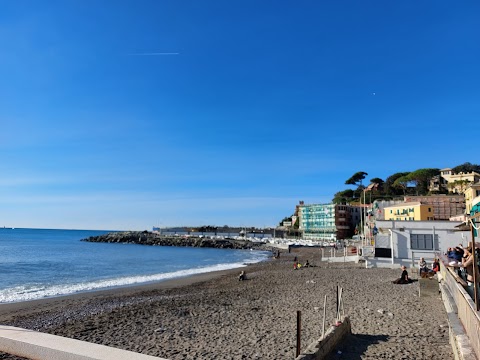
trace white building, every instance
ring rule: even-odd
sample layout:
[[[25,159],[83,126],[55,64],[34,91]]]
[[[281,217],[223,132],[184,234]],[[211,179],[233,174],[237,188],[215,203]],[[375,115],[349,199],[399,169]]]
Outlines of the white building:
[[[446,253],[449,247],[454,247],[459,245],[466,246],[471,239],[471,233],[468,231],[459,231],[458,226],[463,222],[451,221],[397,221],[377,220],[376,225],[378,232],[375,238],[375,248],[380,250],[375,252],[387,254],[385,257],[391,258],[391,254],[387,249],[391,249],[393,243],[393,261],[397,264],[407,261],[411,262],[416,261],[421,257],[432,260],[438,253]]]

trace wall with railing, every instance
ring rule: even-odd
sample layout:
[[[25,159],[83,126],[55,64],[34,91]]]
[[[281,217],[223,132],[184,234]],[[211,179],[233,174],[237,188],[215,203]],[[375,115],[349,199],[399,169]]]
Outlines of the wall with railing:
[[[465,330],[466,334],[470,340],[470,344],[475,353],[477,358],[480,359],[480,312],[476,311],[476,305],[470,296],[464,288],[464,282],[456,273],[455,268],[445,266],[445,261],[442,261],[440,270],[443,281],[449,292],[457,309],[457,315]]]

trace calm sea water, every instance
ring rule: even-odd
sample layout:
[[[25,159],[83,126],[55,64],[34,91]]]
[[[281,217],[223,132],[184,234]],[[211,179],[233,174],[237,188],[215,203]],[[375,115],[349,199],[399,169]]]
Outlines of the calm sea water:
[[[106,233],[109,231],[31,229],[0,229],[0,303],[23,301],[122,286],[159,281],[202,273],[241,267],[248,263],[263,261],[268,257],[269,253],[256,251],[175,247],[147,246],[127,244],[90,243],[79,240],[89,237]]]

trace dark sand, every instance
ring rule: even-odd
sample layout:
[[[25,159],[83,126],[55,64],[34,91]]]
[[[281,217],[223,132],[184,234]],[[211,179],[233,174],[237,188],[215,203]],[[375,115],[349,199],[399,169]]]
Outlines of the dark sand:
[[[337,285],[343,287],[345,314],[351,317],[353,335],[340,346],[332,357],[338,359],[454,359],[449,342],[446,314],[440,296],[418,298],[418,282],[406,285],[394,285],[391,281],[400,276],[401,270],[379,269],[367,269],[352,263],[328,264],[320,261],[320,250],[301,248],[270,262],[252,265],[246,268],[248,280],[239,283],[237,276],[241,270],[226,271],[201,275],[154,284],[13,304],[0,305],[0,323],[27,328],[171,359],[294,359],[296,346],[296,311],[302,311],[302,350],[321,336],[324,295],[327,294],[327,325],[334,323],[336,290]],[[315,267],[293,270],[294,255],[303,263],[308,259]]]

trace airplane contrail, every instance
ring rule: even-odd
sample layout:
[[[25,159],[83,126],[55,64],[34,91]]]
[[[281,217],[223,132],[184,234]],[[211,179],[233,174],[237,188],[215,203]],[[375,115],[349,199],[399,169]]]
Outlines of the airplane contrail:
[[[153,52],[149,53],[132,53],[128,55],[137,56],[154,56],[171,55],[178,55],[181,53],[175,52]]]

